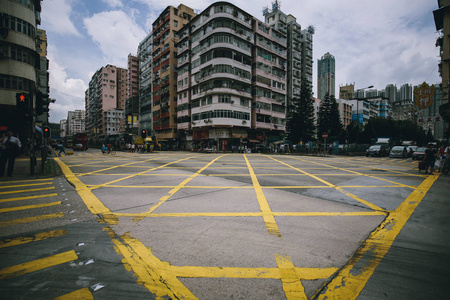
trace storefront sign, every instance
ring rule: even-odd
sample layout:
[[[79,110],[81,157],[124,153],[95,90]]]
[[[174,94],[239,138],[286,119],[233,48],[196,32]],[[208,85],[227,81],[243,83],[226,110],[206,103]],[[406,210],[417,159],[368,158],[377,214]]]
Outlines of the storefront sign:
[[[209,138],[211,139],[215,139],[219,138],[224,139],[229,138],[231,137],[229,129],[213,129],[209,130]]]
[[[429,86],[428,84],[424,82],[423,84],[418,87],[414,87],[415,104],[418,108],[423,109],[427,108],[431,106],[433,102],[433,96],[435,92],[435,89],[434,85]]]

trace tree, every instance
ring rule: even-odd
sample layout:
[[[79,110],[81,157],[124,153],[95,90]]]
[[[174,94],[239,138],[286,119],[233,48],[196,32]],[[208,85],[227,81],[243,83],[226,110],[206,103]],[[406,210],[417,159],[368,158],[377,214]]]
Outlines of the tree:
[[[318,116],[318,134],[320,135],[323,133],[328,133],[330,139],[337,139],[341,136],[342,130],[342,125],[339,112],[338,105],[334,96],[327,93],[324,98],[321,102],[319,109]]]
[[[288,109],[287,132],[288,139],[293,143],[296,144],[300,141],[306,142],[312,140],[314,136],[315,132],[314,119],[314,108],[312,95],[312,91],[311,87],[309,83],[306,79],[302,79],[302,83],[299,98],[293,98]]]

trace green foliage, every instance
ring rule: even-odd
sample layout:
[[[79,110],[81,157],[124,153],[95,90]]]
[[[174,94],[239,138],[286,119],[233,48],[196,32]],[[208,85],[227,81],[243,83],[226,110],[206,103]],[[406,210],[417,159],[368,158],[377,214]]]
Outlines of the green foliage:
[[[427,143],[427,138],[423,128],[420,127],[411,120],[400,120],[396,121],[391,118],[374,117],[376,118],[370,118],[368,122],[364,127],[362,131],[359,135],[358,143],[372,143],[379,137],[391,137],[395,139],[393,140],[399,142],[402,141],[416,141],[418,145],[423,145]],[[346,131],[350,130],[348,127]]]
[[[314,136],[315,132],[314,119],[314,109],[312,95],[312,90],[309,82],[303,78],[300,93],[300,98],[293,98],[290,104],[288,113],[287,122],[287,137],[292,143],[296,144],[300,141],[306,142],[312,140]]]
[[[321,102],[319,109],[318,116],[318,134],[320,137],[322,133],[328,133],[330,139],[338,139],[341,137],[342,129],[342,124],[340,118],[339,110],[338,105],[334,96],[327,93],[324,98]]]

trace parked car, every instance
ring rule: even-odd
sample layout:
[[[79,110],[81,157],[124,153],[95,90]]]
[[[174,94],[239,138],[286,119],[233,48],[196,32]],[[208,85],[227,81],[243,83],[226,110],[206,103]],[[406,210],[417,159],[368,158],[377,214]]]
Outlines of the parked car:
[[[382,145],[372,145],[367,149],[366,154],[367,158],[369,156],[387,156],[388,152],[386,146]]]
[[[406,158],[407,156],[407,148],[404,146],[394,146],[391,150],[389,154],[389,157],[393,158],[396,157]]]
[[[76,151],[85,151],[86,149],[83,144],[76,144],[73,146],[73,150]]]
[[[412,159],[415,160],[423,160],[425,156],[425,151],[428,149],[425,147],[418,147],[414,153],[413,152]]]

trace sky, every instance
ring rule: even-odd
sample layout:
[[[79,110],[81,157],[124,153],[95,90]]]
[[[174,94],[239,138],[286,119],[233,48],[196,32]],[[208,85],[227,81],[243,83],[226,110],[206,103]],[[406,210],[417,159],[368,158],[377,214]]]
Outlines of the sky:
[[[356,89],[373,85],[375,89],[382,90],[389,84],[396,84],[398,88],[404,84],[418,85],[424,82],[432,84],[441,82],[438,71],[439,55],[439,48],[435,47],[436,39],[439,35],[434,24],[433,11],[439,7],[436,0],[281,0],[281,11],[294,16],[303,29],[314,25],[315,31],[313,38],[313,93],[317,95],[317,60],[328,52],[336,58],[336,96],[340,86],[353,83]],[[177,6],[182,3],[200,12],[216,1],[202,0],[173,1],[139,0],[42,0],[41,28],[47,32],[50,81],[50,98],[57,100],[50,107],[50,122],[57,123],[62,119],[67,118],[67,112],[79,109],[85,109],[84,96],[92,75],[100,68],[109,64],[126,69],[128,54],[136,55],[139,43],[151,32],[152,23],[168,5]],[[263,7],[271,7],[273,0],[255,0],[251,1],[229,1],[258,19],[264,21],[262,13]]]

